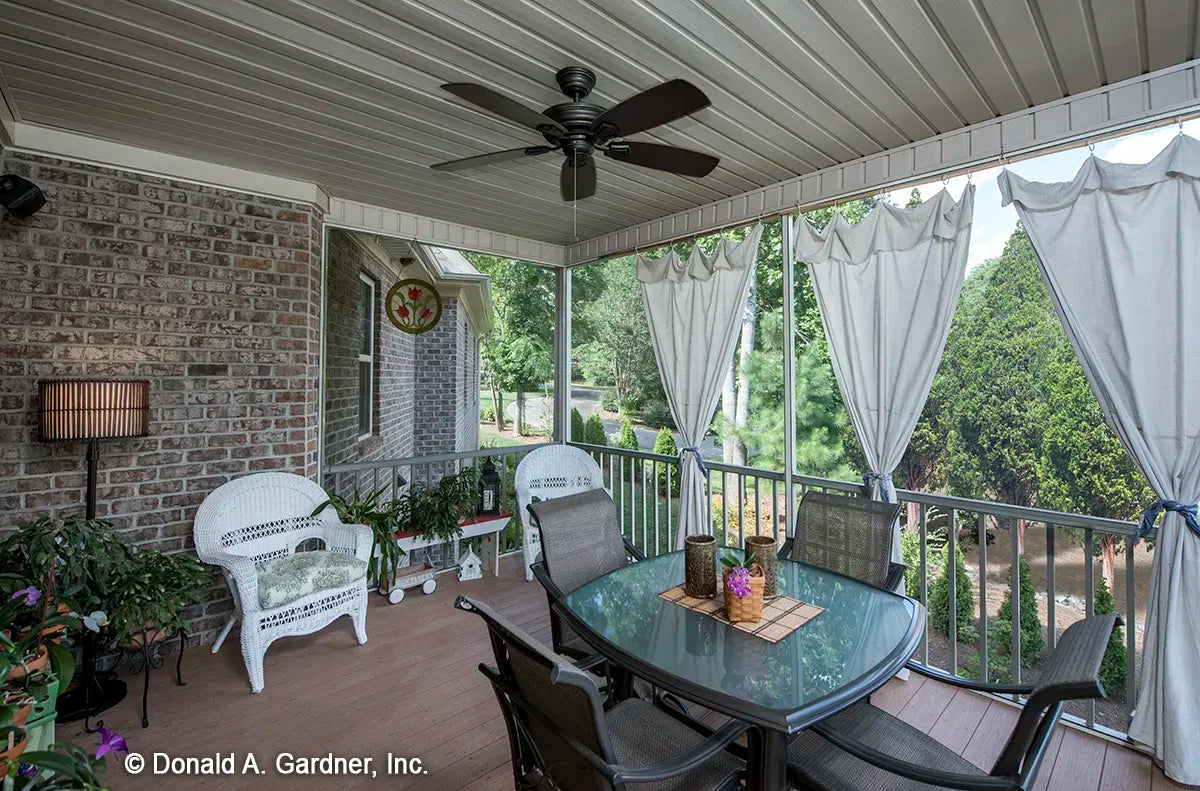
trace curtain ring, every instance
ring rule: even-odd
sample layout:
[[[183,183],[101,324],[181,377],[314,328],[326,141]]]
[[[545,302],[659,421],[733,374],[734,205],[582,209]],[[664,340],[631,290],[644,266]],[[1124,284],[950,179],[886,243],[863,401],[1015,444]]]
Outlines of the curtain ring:
[[[1183,135],[1183,121],[1182,116],[1177,117],[1178,131],[1178,135],[1181,136]]]
[[[941,181],[944,189],[947,187],[949,182],[949,178],[948,174],[943,174]]]
[[[972,170],[968,169],[966,176],[967,182],[970,183],[972,182],[972,178],[973,174]]]
[[[1093,141],[1089,140],[1088,143],[1088,147],[1090,152],[1094,153],[1095,149],[1095,145]]]

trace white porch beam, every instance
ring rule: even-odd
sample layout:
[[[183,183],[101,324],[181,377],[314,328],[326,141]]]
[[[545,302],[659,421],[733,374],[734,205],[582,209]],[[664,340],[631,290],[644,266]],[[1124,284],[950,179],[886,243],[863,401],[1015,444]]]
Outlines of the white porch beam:
[[[555,304],[556,314],[554,341],[554,402],[553,439],[557,442],[582,442],[583,438],[570,436],[572,400],[571,368],[572,296],[572,271],[564,267],[556,270]]]
[[[336,226],[467,251],[485,253],[559,267],[565,264],[565,250],[563,246],[488,230],[341,198],[330,198],[326,223]]]
[[[322,188],[314,183],[256,172],[97,138],[19,121],[15,123],[11,148],[28,153],[109,167],[139,173],[176,179],[314,206],[323,213],[328,210],[329,198]]]
[[[575,265],[664,244],[683,238],[749,223],[760,217],[818,206],[984,165],[995,165],[1001,157],[1012,159],[1027,157],[1051,148],[1096,137],[1106,136],[1194,111],[1200,102],[1200,60],[1195,60],[1144,75],[824,169],[574,244],[567,249],[566,264]]]
[[[18,116],[15,107],[15,103],[12,99],[10,90],[2,71],[0,71],[0,147],[7,147],[12,146],[15,135],[15,127]]]

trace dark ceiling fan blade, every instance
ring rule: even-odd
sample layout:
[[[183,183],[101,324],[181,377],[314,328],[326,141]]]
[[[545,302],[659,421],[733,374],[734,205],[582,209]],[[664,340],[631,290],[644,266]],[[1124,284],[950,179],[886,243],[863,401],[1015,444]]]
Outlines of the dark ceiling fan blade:
[[[598,117],[591,128],[602,139],[628,136],[681,118],[709,106],[710,100],[700,89],[682,79],[674,79],[646,90],[627,99],[610,108]]]
[[[440,86],[445,90],[486,110],[516,123],[540,131],[548,131],[562,135],[567,133],[565,128],[551,118],[497,92],[491,89],[475,83],[448,83]]]
[[[705,153],[683,148],[646,142],[628,141],[617,143],[612,143],[605,153],[608,157],[631,164],[692,177],[705,177],[714,170],[720,162],[719,158]]]
[[[594,158],[590,156],[577,158],[578,165],[572,168],[572,159],[569,155],[564,161],[560,173],[560,188],[562,199],[567,202],[591,197],[596,191],[597,176]]]
[[[494,152],[437,163],[430,166],[434,170],[446,172],[451,172],[460,170],[505,162],[529,156],[534,156],[546,153],[554,149],[549,146],[532,146]]]

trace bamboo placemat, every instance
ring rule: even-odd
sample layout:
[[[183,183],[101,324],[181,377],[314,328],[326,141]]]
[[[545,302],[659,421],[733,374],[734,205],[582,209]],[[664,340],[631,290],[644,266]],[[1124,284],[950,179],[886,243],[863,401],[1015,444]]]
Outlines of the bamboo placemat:
[[[742,631],[752,634],[773,643],[780,641],[824,611],[824,608],[795,599],[782,596],[764,602],[761,620],[755,623],[731,621],[727,618],[723,598],[719,596],[709,599],[688,596],[682,584],[660,593],[659,597],[690,610],[706,615]]]

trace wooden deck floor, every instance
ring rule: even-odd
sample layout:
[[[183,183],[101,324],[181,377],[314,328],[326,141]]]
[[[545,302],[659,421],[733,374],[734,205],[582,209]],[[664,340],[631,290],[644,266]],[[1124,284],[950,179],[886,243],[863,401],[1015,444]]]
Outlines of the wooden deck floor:
[[[266,690],[257,696],[250,693],[235,631],[219,655],[190,651],[184,665],[185,687],[176,686],[167,667],[152,677],[149,729],[139,728],[137,693],[104,716],[106,725],[126,736],[131,749],[148,757],[157,751],[177,758],[235,754],[238,772],[233,777],[154,775],[150,766],[134,777],[117,761],[110,761],[109,783],[116,789],[364,788],[371,787],[487,791],[513,788],[506,733],[490,688],[475,666],[491,657],[485,631],[475,617],[453,610],[451,603],[459,591],[488,601],[540,638],[550,639],[545,599],[537,583],[524,583],[518,555],[502,559],[502,576],[459,584],[453,575],[442,575],[434,595],[411,594],[394,608],[374,595],[368,617],[369,643],[359,647],[347,618],[313,636],[279,640],[266,655]],[[1016,715],[1010,706],[914,676],[907,682],[893,680],[875,696],[875,702],[984,766],[994,760]],[[1184,788],[1171,782],[1142,754],[1062,726],[1055,736],[1036,788],[1048,791],[1161,791]],[[276,768],[276,756],[373,756],[378,778],[283,775]],[[386,777],[387,754],[422,759],[426,774]],[[60,726],[58,736],[89,744],[97,740],[73,724]],[[244,757],[252,751],[262,774],[241,774]],[[133,677],[130,690],[140,693],[140,677]]]

